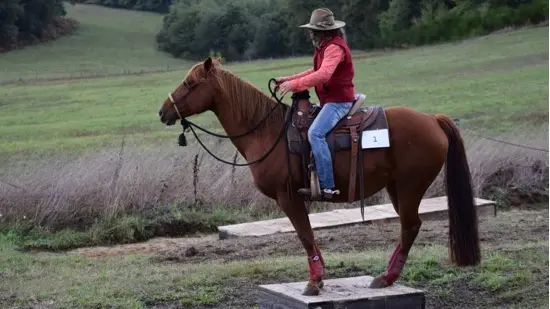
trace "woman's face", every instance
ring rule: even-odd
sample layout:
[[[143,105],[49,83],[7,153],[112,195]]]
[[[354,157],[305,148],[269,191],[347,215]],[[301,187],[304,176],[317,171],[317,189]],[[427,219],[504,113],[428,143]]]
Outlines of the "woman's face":
[[[319,47],[320,43],[320,38],[312,29],[308,29],[308,33],[309,37],[311,40],[314,47]]]
[[[307,32],[308,30],[308,35],[311,40],[315,39],[314,38],[314,33],[312,29],[308,29]]]

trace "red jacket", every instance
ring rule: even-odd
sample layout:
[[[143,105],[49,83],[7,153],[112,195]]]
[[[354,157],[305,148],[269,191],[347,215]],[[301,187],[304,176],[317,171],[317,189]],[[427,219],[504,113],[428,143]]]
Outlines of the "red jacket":
[[[355,100],[355,92],[352,80],[354,76],[354,68],[350,51],[345,41],[340,36],[336,36],[324,43],[321,48],[315,49],[313,58],[314,64],[313,66],[315,71],[319,69],[323,59],[324,50],[331,44],[335,44],[340,46],[344,49],[345,55],[344,59],[337,67],[329,81],[322,85],[314,87],[321,106],[329,102],[339,103],[340,102],[351,102]]]

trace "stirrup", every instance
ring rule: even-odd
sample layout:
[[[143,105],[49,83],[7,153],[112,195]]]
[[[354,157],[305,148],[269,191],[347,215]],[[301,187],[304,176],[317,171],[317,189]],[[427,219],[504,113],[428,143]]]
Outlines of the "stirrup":
[[[340,193],[340,191],[336,189],[336,190],[327,189],[323,189],[322,192],[325,193],[333,195],[339,195]]]
[[[340,193],[340,191],[339,190],[323,189],[321,193],[322,199],[325,200],[329,200],[336,195],[339,195]]]
[[[315,195],[311,188],[299,188],[297,192],[313,201],[328,201],[332,199],[332,197],[333,197],[340,194],[340,190],[335,190],[325,189],[321,190],[319,194]]]
[[[320,200],[322,197],[322,191],[320,187],[318,174],[317,173],[314,167],[311,171],[310,180],[310,185],[309,194],[308,194],[311,200]]]

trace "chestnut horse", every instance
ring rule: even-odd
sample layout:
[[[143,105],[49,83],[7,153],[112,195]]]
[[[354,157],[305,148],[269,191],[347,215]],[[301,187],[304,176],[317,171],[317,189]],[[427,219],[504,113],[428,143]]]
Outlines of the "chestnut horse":
[[[385,108],[390,137],[391,147],[363,150],[362,170],[358,170],[366,180],[362,189],[367,197],[385,188],[400,219],[401,237],[385,271],[372,280],[370,288],[382,288],[391,285],[399,278],[422,223],[418,211],[423,195],[446,164],[446,190],[448,201],[450,260],[458,266],[469,266],[478,264],[481,259],[478,235],[477,218],[469,168],[462,138],[453,120],[446,115],[431,115],[404,107]],[[216,116],[236,148],[248,163],[239,165],[250,167],[254,183],[258,190],[276,202],[290,220],[307,254],[309,266],[309,279],[303,295],[317,295],[322,287],[325,262],[315,241],[304,199],[295,191],[302,186],[307,175],[303,173],[300,156],[288,152],[288,145],[282,137],[286,132],[291,107],[265,94],[254,86],[222,68],[216,59],[208,58],[192,67],[183,81],[165,100],[159,112],[160,121],[169,127],[181,119],[184,128],[199,128],[185,118],[211,110]],[[350,166],[349,150],[335,152],[334,165],[335,180],[338,188],[348,187]],[[330,202],[338,203],[348,202],[347,190]]]

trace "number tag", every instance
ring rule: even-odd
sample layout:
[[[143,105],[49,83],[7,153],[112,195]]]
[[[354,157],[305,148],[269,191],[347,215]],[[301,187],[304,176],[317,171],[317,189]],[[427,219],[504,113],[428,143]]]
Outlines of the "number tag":
[[[390,147],[389,137],[389,133],[388,129],[382,129],[378,130],[372,130],[362,131],[361,149],[378,148],[385,148]]]

